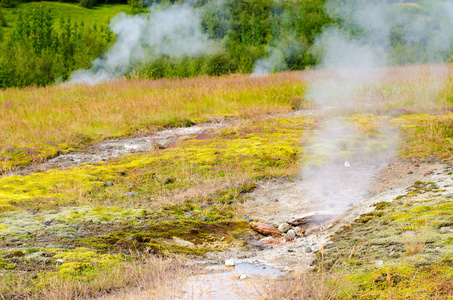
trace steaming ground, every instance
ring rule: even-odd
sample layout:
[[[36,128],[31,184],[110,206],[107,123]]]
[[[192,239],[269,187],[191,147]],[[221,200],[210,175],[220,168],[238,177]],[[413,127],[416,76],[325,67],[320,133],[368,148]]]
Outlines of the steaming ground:
[[[264,299],[261,293],[262,279],[266,274],[258,272],[244,279],[239,279],[245,272],[240,266],[236,269],[223,267],[225,260],[234,260],[236,265],[256,266],[260,268],[285,271],[301,268],[309,268],[315,256],[329,241],[330,236],[344,226],[350,224],[362,215],[374,210],[373,204],[384,201],[390,202],[398,196],[405,193],[406,189],[416,181],[433,182],[441,188],[444,196],[453,193],[453,180],[450,175],[451,163],[433,158],[421,161],[407,161],[393,160],[376,175],[376,180],[369,191],[360,202],[350,207],[347,211],[325,223],[322,230],[306,237],[298,237],[292,241],[287,241],[283,238],[262,238],[253,242],[260,247],[253,247],[246,251],[238,249],[219,253],[211,253],[202,261],[189,261],[193,266],[193,273],[180,283],[165,291],[136,289],[128,291],[122,291],[103,299]],[[285,222],[307,213],[314,209],[309,199],[304,198],[306,190],[311,188],[301,180],[276,179],[271,181],[261,182],[256,190],[245,196],[248,200],[242,205],[243,212],[251,218],[264,222],[277,225],[281,222]],[[273,281],[271,276],[266,282]]]

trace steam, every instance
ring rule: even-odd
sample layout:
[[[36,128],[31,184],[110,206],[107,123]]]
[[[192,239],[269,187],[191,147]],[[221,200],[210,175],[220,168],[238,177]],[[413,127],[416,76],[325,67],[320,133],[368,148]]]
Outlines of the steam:
[[[269,73],[274,72],[282,71],[287,69],[286,63],[284,59],[284,53],[280,49],[272,47],[268,47],[268,51],[269,55],[267,58],[262,58],[255,61],[254,66],[254,70],[251,76],[258,77],[267,76]]]
[[[171,58],[190,57],[195,57],[216,52],[218,47],[201,31],[201,17],[198,11],[187,4],[176,4],[169,6],[151,6],[147,15],[138,15],[132,16],[122,13],[113,18],[109,26],[111,31],[117,36],[117,41],[105,55],[93,61],[91,69],[87,70],[78,70],[71,74],[69,82],[74,83],[87,83],[91,84],[114,79],[122,76],[130,70],[133,64],[149,60],[155,57],[166,55]]]
[[[350,206],[360,201],[369,191],[374,179],[382,168],[386,166],[392,158],[398,145],[398,132],[383,118],[369,120],[372,125],[364,129],[349,117],[360,107],[364,113],[375,107],[376,103],[363,103],[359,96],[364,89],[382,81],[389,75],[384,67],[404,62],[417,63],[444,61],[451,53],[453,46],[453,4],[437,2],[430,8],[423,8],[423,17],[417,7],[409,12],[407,7],[392,4],[387,1],[377,1],[366,4],[359,0],[329,0],[326,9],[333,18],[342,20],[343,24],[339,27],[328,27],[316,40],[314,48],[320,59],[319,71],[308,79],[311,83],[307,98],[317,104],[326,120],[312,137],[312,142],[307,151],[309,158],[303,169],[302,175],[308,186],[307,195],[319,209],[329,210],[334,214],[341,214]],[[447,74],[446,67],[437,67],[430,70],[438,83],[446,79]],[[429,99],[441,90],[442,84],[434,84],[427,91]],[[377,94],[370,98],[380,101],[380,96]],[[415,72],[421,69],[411,68]]]

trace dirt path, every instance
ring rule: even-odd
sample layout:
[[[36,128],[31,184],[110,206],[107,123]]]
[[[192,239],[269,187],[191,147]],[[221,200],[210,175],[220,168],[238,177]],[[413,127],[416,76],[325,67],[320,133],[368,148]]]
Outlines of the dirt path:
[[[23,175],[37,171],[40,172],[55,169],[65,169],[85,163],[93,164],[102,161],[134,153],[141,153],[149,151],[156,148],[163,149],[172,144],[206,132],[213,131],[233,126],[247,120],[248,119],[240,119],[230,118],[228,119],[221,119],[210,122],[201,123],[190,127],[172,128],[158,131],[148,136],[144,136],[115,139],[108,139],[100,142],[94,143],[85,148],[75,151],[59,155],[42,163],[32,165],[16,171],[4,174],[0,177],[5,177],[13,175]],[[311,115],[315,112],[311,110],[300,110],[282,114],[271,114],[259,116],[260,121],[273,118],[286,118],[299,115]]]

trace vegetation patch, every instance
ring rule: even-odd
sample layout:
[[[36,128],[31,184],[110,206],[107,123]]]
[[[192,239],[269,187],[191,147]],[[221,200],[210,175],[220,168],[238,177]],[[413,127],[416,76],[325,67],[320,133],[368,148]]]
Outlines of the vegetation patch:
[[[319,256],[316,265],[325,267],[332,272],[346,272],[351,283],[355,285],[357,290],[353,293],[364,299],[379,299],[383,298],[402,299],[430,299],[434,297],[451,297],[453,292],[450,288],[452,275],[451,258],[453,232],[449,229],[453,221],[451,215],[453,206],[450,200],[441,196],[435,196],[425,193],[430,191],[434,184],[430,183],[415,182],[408,190],[408,194],[403,197],[399,197],[392,202],[376,203],[376,210],[359,218],[351,226],[346,226],[332,237],[332,242],[325,247],[323,257]]]
[[[107,205],[121,205],[132,202],[151,206],[161,198],[169,197],[173,193],[181,192],[201,184],[210,184],[214,181],[227,183],[239,180],[244,182],[264,177],[285,175],[297,166],[301,148],[297,146],[301,134],[313,124],[311,119],[294,118],[290,120],[270,120],[241,126],[235,129],[228,129],[209,136],[202,135],[179,145],[153,153],[130,155],[93,165],[88,165],[66,170],[53,170],[42,173],[35,173],[25,176],[13,176],[0,178],[0,190],[2,210],[10,210],[21,207],[31,201],[43,199],[55,199],[47,201],[48,206],[66,204],[85,203]],[[105,185],[106,181],[113,181],[113,186]],[[229,196],[225,194],[220,197],[227,201]],[[246,191],[250,187],[243,187]],[[194,198],[200,198],[198,194]]]

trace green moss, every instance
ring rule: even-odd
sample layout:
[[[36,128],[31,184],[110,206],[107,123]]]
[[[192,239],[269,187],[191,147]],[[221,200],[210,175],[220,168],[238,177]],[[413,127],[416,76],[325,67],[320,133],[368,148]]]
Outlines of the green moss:
[[[81,239],[77,240],[76,243],[100,250],[104,252],[127,252],[131,249],[157,254],[165,255],[174,253],[194,255],[201,255],[209,251],[216,251],[229,249],[236,239],[238,234],[242,234],[248,228],[248,224],[244,222],[205,222],[197,220],[179,220],[175,221],[156,223],[151,223],[141,226],[139,230],[129,228],[123,231],[116,231],[104,236]]]
[[[0,205],[6,210],[46,199],[53,199],[48,208],[60,203],[73,204],[81,200],[103,204],[108,197],[110,204],[113,198],[119,203],[132,200],[124,194],[130,190],[129,183],[133,183],[136,187],[134,191],[137,200],[149,199],[167,193],[196,186],[213,180],[230,181],[234,178],[249,179],[260,177],[285,175],[297,166],[300,153],[297,143],[306,126],[311,126],[311,119],[294,118],[290,120],[269,120],[241,126],[234,130],[227,130],[207,136],[203,135],[170,148],[162,150],[157,153],[149,153],[129,155],[94,165],[87,165],[67,170],[54,170],[43,173],[35,173],[25,176],[13,176],[0,178]],[[104,181],[115,181],[115,186],[104,186]],[[225,195],[224,202],[230,202],[231,195]],[[253,187],[249,185],[244,191]]]
[[[90,249],[84,248],[78,248],[73,250],[62,250],[58,249],[50,251],[56,252],[53,256],[53,260],[62,259],[63,263],[59,264],[59,272],[65,275],[69,275],[73,276],[82,273],[86,273],[93,269],[113,264],[124,258],[121,254],[114,255],[106,254],[100,254]]]
[[[332,236],[332,243],[325,246],[324,255],[318,258],[317,265],[322,263],[324,268],[331,268],[348,274],[352,285],[358,286],[355,295],[361,299],[381,299],[389,297],[393,299],[430,299],[437,296],[442,299],[451,295],[453,264],[448,258],[452,250],[453,233],[448,230],[439,230],[452,225],[451,213],[453,203],[439,196],[430,196],[411,201],[409,206],[403,199],[374,205],[381,210],[364,215],[349,226],[345,226],[338,232]],[[416,182],[409,190],[424,189],[433,183]],[[380,259],[384,264],[378,267],[375,263]]]

